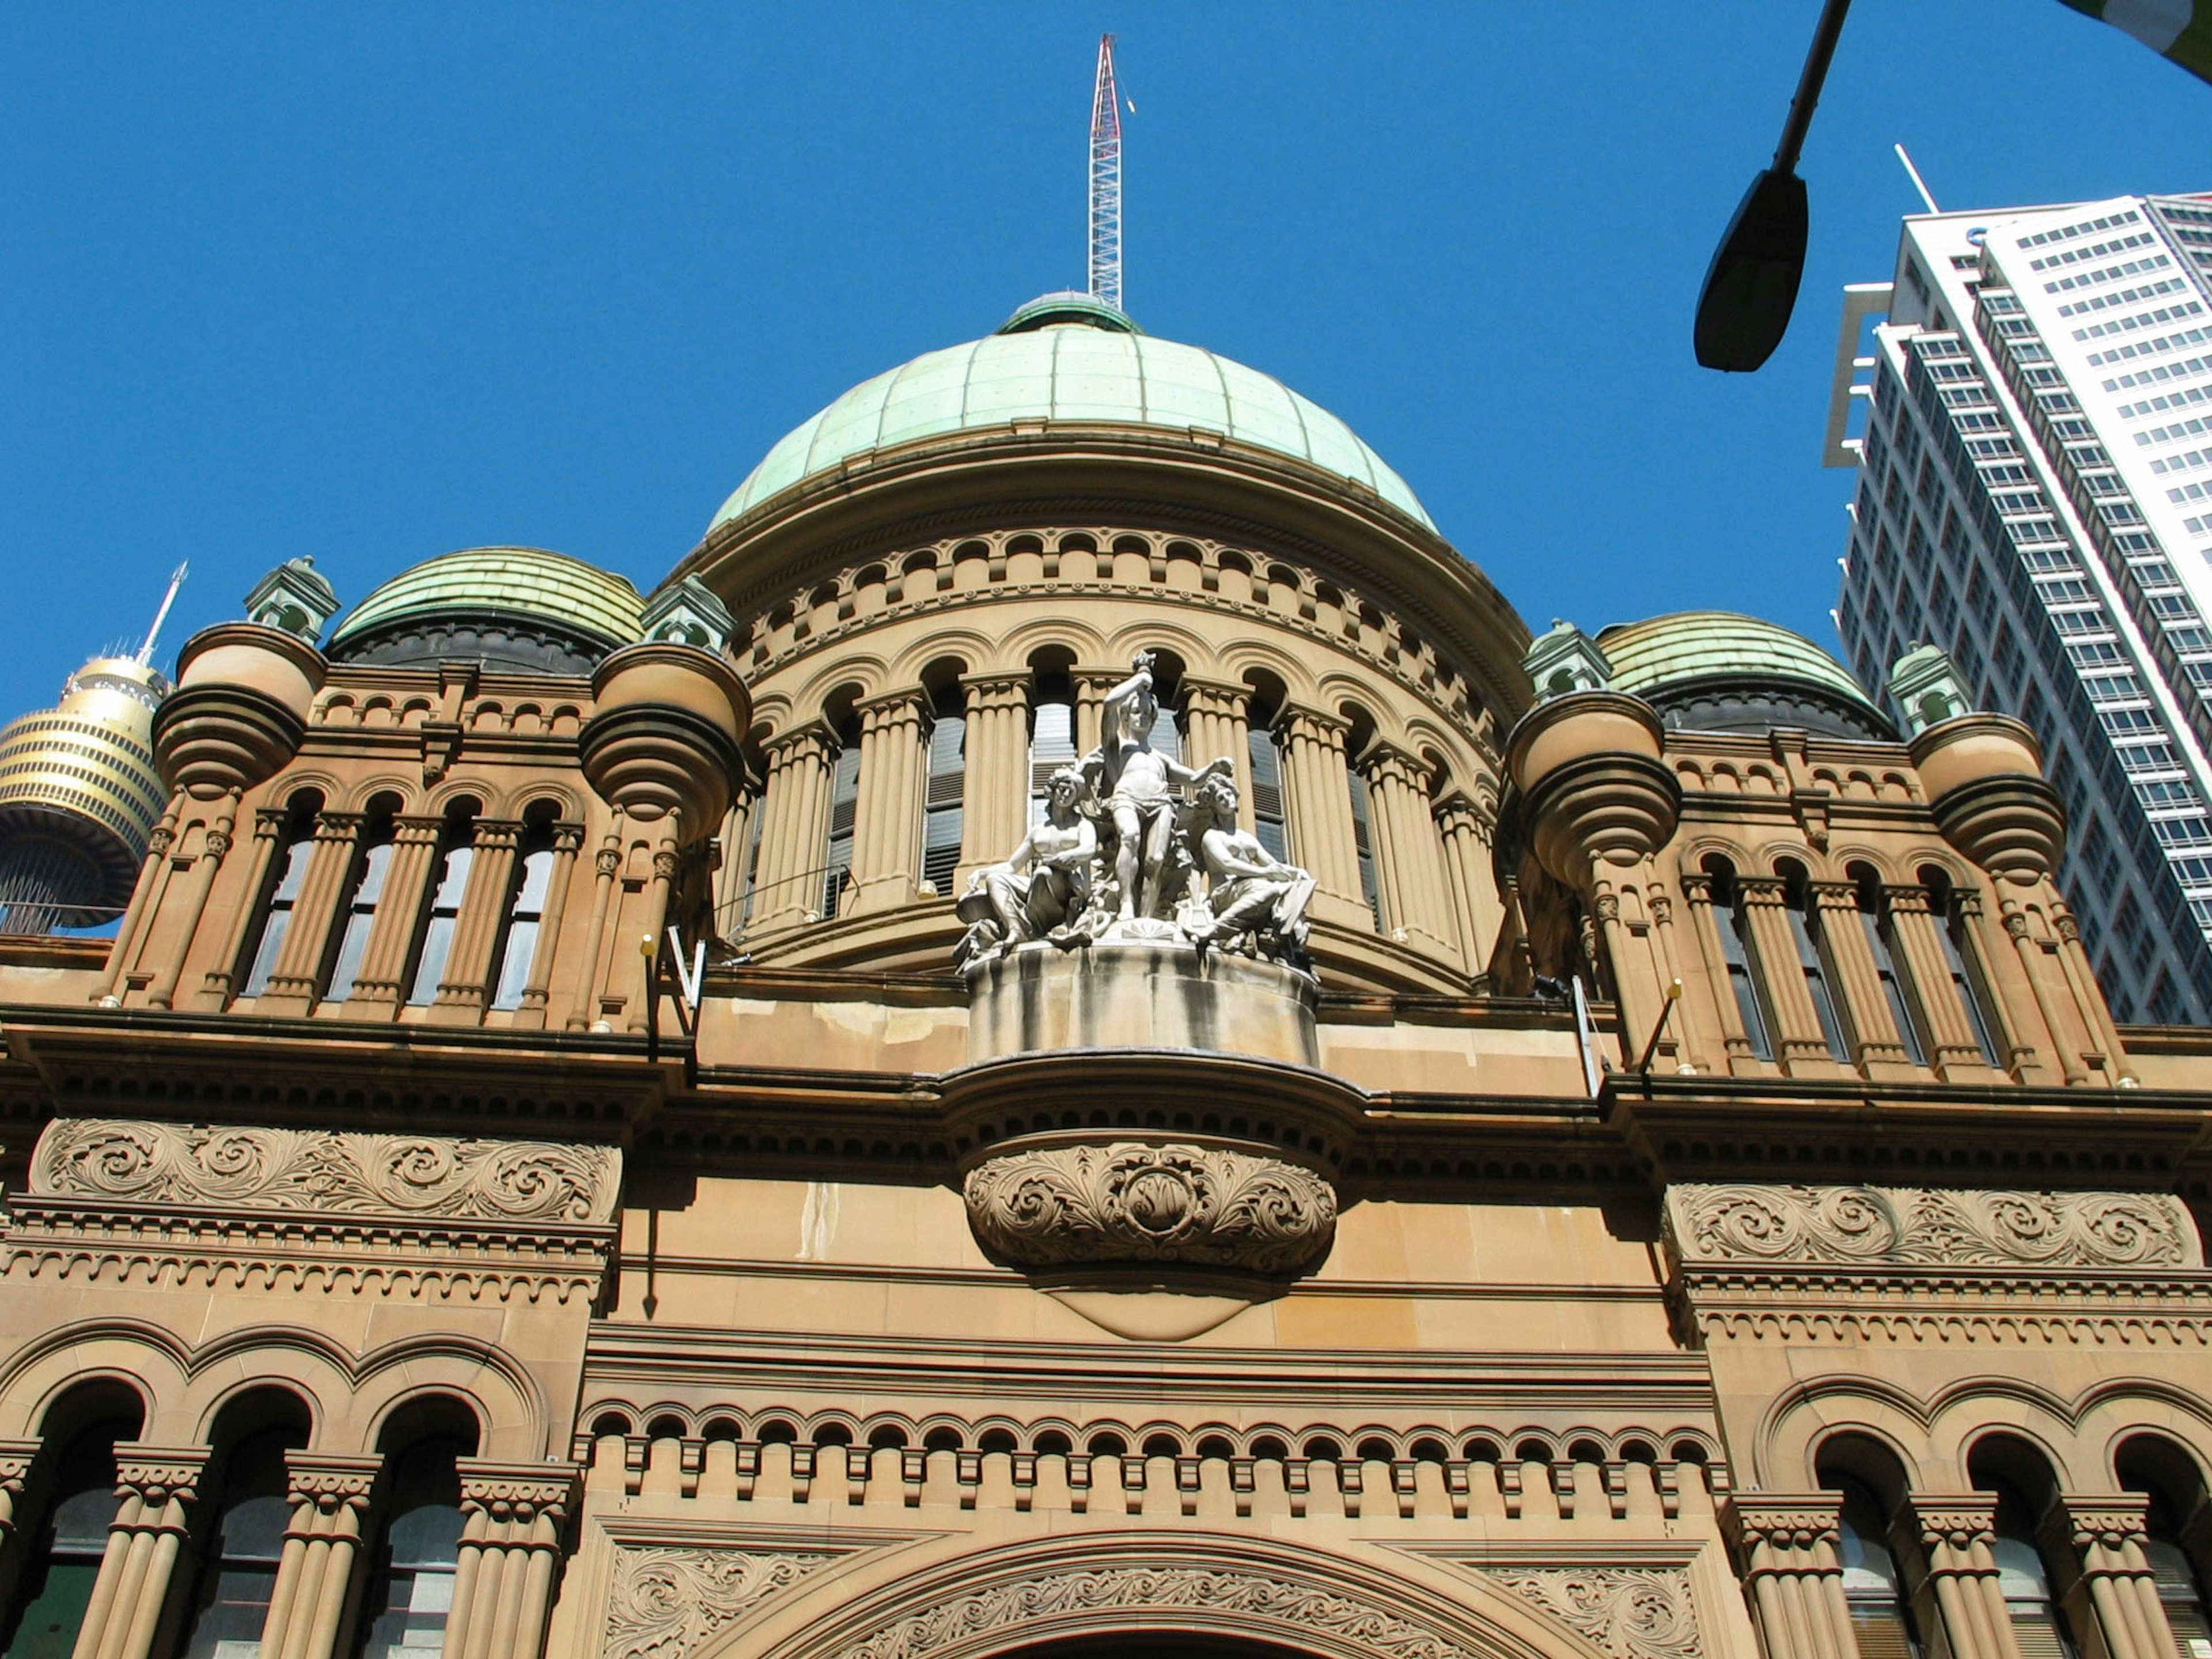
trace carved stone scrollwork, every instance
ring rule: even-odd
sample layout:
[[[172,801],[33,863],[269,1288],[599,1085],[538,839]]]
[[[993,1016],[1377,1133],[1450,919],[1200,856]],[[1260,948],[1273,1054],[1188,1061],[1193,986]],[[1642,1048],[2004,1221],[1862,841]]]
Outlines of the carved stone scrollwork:
[[[680,1659],[765,1599],[838,1558],[842,1552],[753,1552],[725,1548],[656,1547],[617,1550],[602,1650],[604,1659]]]
[[[2202,1265],[2202,1249],[2195,1228],[2179,1199],[2155,1194],[1999,1192],[1893,1188],[1683,1184],[1668,1194],[1668,1227],[1679,1255],[1689,1263],[2064,1267],[2115,1269],[2193,1268]]]
[[[1613,1659],[1692,1659],[1701,1651],[1697,1620],[1686,1573],[1671,1570],[1594,1567],[1522,1571],[1492,1574],[1494,1580],[1591,1641]]]
[[[1001,1259],[1023,1268],[1174,1264],[1279,1277],[1310,1272],[1325,1258],[1332,1243],[1338,1202],[1331,1184],[1312,1171],[1268,1156],[1190,1143],[1152,1144],[1125,1140],[1100,1145],[1039,1145],[991,1158],[968,1173],[963,1191],[978,1241]]]
[[[611,1146],[126,1121],[57,1119],[41,1136],[32,1169],[32,1194],[147,1203],[236,1206],[286,1210],[449,1217],[499,1223],[599,1224],[611,1218],[619,1183],[619,1154]]]

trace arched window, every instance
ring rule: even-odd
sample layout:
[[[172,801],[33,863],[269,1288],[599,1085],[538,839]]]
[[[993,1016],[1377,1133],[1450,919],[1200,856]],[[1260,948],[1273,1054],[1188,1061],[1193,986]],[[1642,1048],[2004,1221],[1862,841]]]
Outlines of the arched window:
[[[187,1618],[187,1634],[179,1651],[184,1659],[244,1659],[258,1650],[291,1515],[284,1453],[304,1443],[305,1435],[294,1426],[258,1427],[229,1448],[216,1472],[216,1498],[204,1525],[199,1571]]]
[[[840,745],[832,769],[832,786],[820,914],[824,921],[836,917],[841,899],[850,878],[861,766],[860,734],[857,720],[849,718],[840,725],[837,734]]]
[[[339,943],[325,994],[326,1000],[342,1001],[350,995],[366,951],[394,850],[394,825],[390,811],[372,813],[356,859],[349,894],[341,911],[342,922]]]
[[[1829,1476],[1825,1482],[1843,1491],[1838,1550],[1842,1572],[1842,1586],[1861,1659],[1917,1659],[1921,1649],[1899,1565],[1888,1545],[1888,1516],[1885,1507],[1866,1485],[1851,1476]]]
[[[1920,1014],[1898,964],[1901,952],[1895,948],[1893,919],[1887,904],[1877,873],[1863,865],[1852,871],[1856,884],[1856,906],[1881,988],[1907,1056],[1915,1066],[1928,1064],[1928,1044],[1923,1039]]]
[[[426,1006],[434,1002],[452,948],[474,857],[474,806],[461,806],[450,812],[441,841],[437,870],[409,1000],[410,1006]]]
[[[2024,1498],[2008,1485],[1999,1487],[1992,1556],[1998,1570],[1999,1583],[2022,1659],[2076,1659],[2076,1650],[2046,1563],[2036,1540],[2033,1514]]]
[[[1273,733],[1266,726],[1255,723],[1247,726],[1247,742],[1255,836],[1273,857],[1285,860],[1289,858],[1279,747]]]
[[[1811,900],[1808,878],[1801,866],[1784,866],[1785,911],[1799,967],[1815,1011],[1826,1045],[1832,1058],[1848,1063],[1851,1055],[1832,988],[1820,941],[1819,919]]]
[[[520,1008],[537,951],[554,866],[553,832],[550,820],[541,820],[526,827],[519,843],[514,888],[504,920],[492,1008],[510,1010]]]
[[[43,1521],[26,1535],[27,1545],[0,1648],[6,1659],[70,1659],[80,1632],[118,1506],[115,1443],[136,1437],[139,1431],[136,1417],[110,1416],[89,1425],[70,1437],[56,1463]]]
[[[2124,1487],[2148,1494],[2145,1552],[2164,1612],[2184,1659],[2193,1659],[2212,1650],[2212,1617],[2204,1592],[2204,1565],[2184,1530],[2188,1518],[2203,1511],[2206,1500],[2205,1483],[2193,1460],[2169,1443],[2150,1437],[2138,1437],[2122,1445],[2115,1462]]]
[[[1753,969],[1750,934],[1741,890],[1733,868],[1726,860],[1717,856],[1705,859],[1703,868],[1711,884],[1711,909],[1729,982],[1751,1053],[1762,1060],[1771,1060],[1774,1051]]]
[[[956,680],[949,683],[935,696],[927,763],[923,838],[922,875],[939,894],[950,896],[963,833],[966,721],[960,689]]]
[[[1995,1068],[2002,1066],[1977,980],[1969,967],[1969,945],[1963,908],[1943,872],[1932,866],[1919,872],[1922,883],[1928,890],[1931,910],[1955,995],[1967,1017],[1985,1063]]]
[[[360,1659],[422,1659],[441,1650],[453,1597],[464,1517],[455,1460],[471,1452],[473,1443],[441,1436],[417,1442],[396,1458],[390,1468],[384,1517],[370,1561],[371,1574],[362,1609]]]
[[[293,803],[282,833],[283,846],[276,881],[265,903],[261,933],[240,994],[256,997],[264,991],[283,947],[314,849],[314,826],[321,804],[319,797],[305,796]]]

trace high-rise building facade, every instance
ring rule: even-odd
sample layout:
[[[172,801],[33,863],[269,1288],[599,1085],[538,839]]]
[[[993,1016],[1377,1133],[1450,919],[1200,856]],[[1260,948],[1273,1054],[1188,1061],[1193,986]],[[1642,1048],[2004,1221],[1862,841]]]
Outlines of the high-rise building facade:
[[[2212,197],[2133,197],[2028,210],[1919,215],[1905,220],[1893,283],[1851,291],[1827,438],[1828,460],[1861,468],[1837,620],[1847,657],[1862,682],[1881,696],[1894,665],[1916,643],[1948,651],[1979,707],[2014,713],[2036,732],[2071,821],[2062,879],[2101,984],[2123,1018],[2212,1023]],[[1859,319],[1887,304],[1872,354],[1855,364],[1872,374],[1852,387]],[[1871,399],[1861,439],[1844,437],[1852,393]]]

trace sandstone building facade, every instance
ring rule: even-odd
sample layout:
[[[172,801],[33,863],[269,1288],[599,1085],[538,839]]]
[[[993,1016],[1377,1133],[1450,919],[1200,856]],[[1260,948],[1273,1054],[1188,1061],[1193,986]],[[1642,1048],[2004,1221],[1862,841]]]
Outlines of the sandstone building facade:
[[[1697,614],[1539,639],[1343,423],[1268,379],[1073,296],[1048,296],[994,333],[856,387],[778,446],[653,594],[554,553],[471,549],[404,571],[343,615],[305,569],[272,574],[242,620],[195,636],[149,728],[164,805],[113,937],[0,939],[7,1188],[0,1274],[0,1580],[9,1659],[949,1659],[1097,1650],[1399,1659],[2192,1659],[2212,1561],[2208,1038],[2112,1021],[2051,877],[2064,820],[2025,727],[1970,710],[1936,659],[1902,730],[1808,642],[1748,618]],[[1079,849],[1035,938],[984,904],[1016,846],[1052,823]],[[1289,867],[1257,932],[1203,937],[1243,868]],[[1121,743],[1180,787],[1163,807],[1093,755]],[[1099,905],[1141,872],[1175,890],[1118,919]]]

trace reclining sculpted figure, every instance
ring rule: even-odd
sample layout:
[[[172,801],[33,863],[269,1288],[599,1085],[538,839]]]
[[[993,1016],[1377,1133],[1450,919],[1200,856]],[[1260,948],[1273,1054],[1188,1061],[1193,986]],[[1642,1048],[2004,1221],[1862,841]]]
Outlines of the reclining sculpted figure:
[[[1091,896],[1092,867],[1099,849],[1097,827],[1083,810],[1089,788],[1085,776],[1073,769],[1061,769],[1049,779],[1046,821],[1033,826],[1006,861],[973,872],[956,912],[971,925],[955,952],[956,965],[994,959],[1012,945],[1043,939],[1066,947],[1089,941],[1081,927]]]

